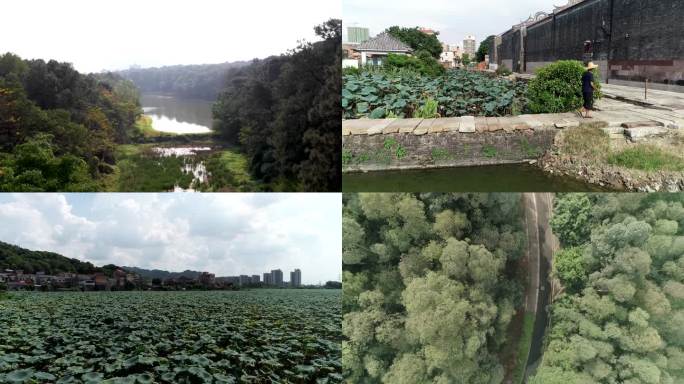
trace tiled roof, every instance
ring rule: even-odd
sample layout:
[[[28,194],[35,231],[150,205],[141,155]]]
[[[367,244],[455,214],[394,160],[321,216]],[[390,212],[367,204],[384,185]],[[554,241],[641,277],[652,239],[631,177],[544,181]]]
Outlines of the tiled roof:
[[[358,51],[368,51],[391,52],[411,52],[412,50],[409,46],[385,32],[384,32],[358,45],[355,49]]]

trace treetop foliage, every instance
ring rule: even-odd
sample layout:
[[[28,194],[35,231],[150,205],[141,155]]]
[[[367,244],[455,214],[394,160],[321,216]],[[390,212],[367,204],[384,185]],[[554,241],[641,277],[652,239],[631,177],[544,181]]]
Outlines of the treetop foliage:
[[[684,378],[684,211],[682,195],[606,194],[567,194],[557,200],[554,212],[554,232],[558,228],[563,246],[574,245],[560,251],[555,257],[554,271],[567,290],[552,306],[552,327],[548,332],[548,345],[542,364],[531,383],[599,383],[680,384]]]
[[[423,51],[427,52],[435,58],[438,58],[442,52],[442,46],[438,38],[439,33],[431,34],[427,34],[420,31],[419,27],[411,28],[392,26],[385,31],[394,37],[400,40],[412,48],[414,52]]]
[[[522,305],[521,288],[516,278],[507,272],[506,265],[520,257],[525,247],[525,237],[521,227],[520,195],[512,194],[344,194],[343,199],[343,331],[346,337],[343,343],[343,363],[347,380],[351,383],[497,383],[503,381],[503,368],[495,355],[505,340],[505,332],[516,308]]]

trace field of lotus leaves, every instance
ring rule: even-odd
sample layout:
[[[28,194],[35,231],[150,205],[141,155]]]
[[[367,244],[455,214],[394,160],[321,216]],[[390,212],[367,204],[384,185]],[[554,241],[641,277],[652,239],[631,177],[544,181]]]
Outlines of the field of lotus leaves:
[[[348,74],[343,77],[342,104],[345,119],[364,118],[407,117],[451,117],[471,115],[476,116],[503,116],[521,112],[525,103],[526,84],[519,82],[515,82],[499,77],[490,77],[484,74],[462,70],[448,70],[445,75],[434,78],[410,72],[370,71],[357,74]],[[425,116],[420,113],[424,106],[435,102],[438,106],[436,116]]]
[[[12,293],[7,300],[0,301],[0,382],[7,383],[341,383],[341,294],[339,290],[253,290],[249,291],[164,292]]]

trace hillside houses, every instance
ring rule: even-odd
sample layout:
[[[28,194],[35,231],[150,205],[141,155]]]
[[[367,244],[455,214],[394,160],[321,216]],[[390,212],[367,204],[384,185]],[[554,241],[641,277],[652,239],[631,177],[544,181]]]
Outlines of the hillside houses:
[[[291,282],[283,281],[283,272],[278,269],[264,274],[263,282],[260,275],[248,275],[217,277],[213,273],[202,272],[193,277],[182,275],[165,279],[146,277],[119,268],[106,274],[102,271],[90,274],[64,273],[49,275],[43,272],[25,273],[21,270],[15,270],[7,269],[0,272],[0,289],[15,290],[29,290],[58,291],[62,290],[99,291],[148,290],[214,290],[265,287],[285,287],[296,288],[301,287],[301,271],[297,269],[290,273]]]
[[[49,275],[44,272],[38,272],[29,274],[19,270],[6,269],[0,273],[0,283],[4,284],[8,290],[117,290],[134,289],[143,285],[143,281],[139,276],[119,269],[115,271],[111,278],[100,272],[92,274],[80,274],[64,272],[53,275]]]

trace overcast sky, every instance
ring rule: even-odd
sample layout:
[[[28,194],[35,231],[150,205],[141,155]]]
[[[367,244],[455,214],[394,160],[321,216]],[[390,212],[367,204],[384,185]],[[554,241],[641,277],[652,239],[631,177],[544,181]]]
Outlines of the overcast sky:
[[[24,58],[54,59],[73,63],[76,69],[82,72],[123,69],[135,64],[145,67],[166,65],[216,63],[260,58],[282,53],[296,46],[299,39],[316,40],[313,27],[331,18],[341,18],[341,0],[259,0],[237,1],[215,0],[67,0],[63,1],[45,0],[4,1],[0,8],[3,16],[0,25],[0,54],[11,51]]]
[[[450,44],[456,44],[462,47],[464,36],[475,35],[478,43],[490,35],[498,35],[508,30],[511,26],[520,22],[539,11],[551,12],[555,5],[567,4],[567,0],[421,0],[342,0],[344,31],[346,38],[346,26],[368,27],[373,36],[394,25],[405,27],[425,27],[440,31],[440,41]]]
[[[316,283],[339,279],[341,272],[341,200],[340,194],[275,194],[136,194],[82,193],[78,194],[0,194],[0,240],[33,250],[52,251],[101,266],[110,263],[122,266],[135,266],[149,269],[210,271],[218,276],[246,274],[258,274],[278,268],[283,270],[285,280],[289,280],[289,272],[296,268],[301,268],[303,283]]]

